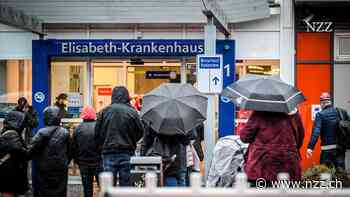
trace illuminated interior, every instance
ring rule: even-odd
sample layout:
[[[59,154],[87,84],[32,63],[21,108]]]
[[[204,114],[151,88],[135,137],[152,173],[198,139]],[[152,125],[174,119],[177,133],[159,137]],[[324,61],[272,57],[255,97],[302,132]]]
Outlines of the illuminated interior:
[[[175,59],[148,59],[138,60],[122,59],[118,60],[100,59],[96,60],[88,61],[53,61],[51,64],[51,104],[54,104],[58,95],[64,93],[68,95],[68,99],[78,100],[81,106],[87,105],[91,105],[98,111],[111,103],[111,92],[113,87],[118,86],[127,86],[131,97],[142,96],[163,83],[181,83],[181,60]],[[185,80],[189,83],[195,84],[195,66],[194,59],[185,63],[186,73]],[[68,101],[69,105],[72,103]]]

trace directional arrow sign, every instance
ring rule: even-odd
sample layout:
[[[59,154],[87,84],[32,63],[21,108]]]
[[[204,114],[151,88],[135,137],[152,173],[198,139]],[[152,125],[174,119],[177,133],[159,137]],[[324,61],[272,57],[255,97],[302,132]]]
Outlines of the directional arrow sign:
[[[217,85],[220,80],[216,75],[213,79],[214,84]]]
[[[220,55],[207,56],[203,55],[198,55],[197,58],[197,82],[199,91],[203,92],[204,93],[221,93],[223,86],[223,73],[222,56]]]

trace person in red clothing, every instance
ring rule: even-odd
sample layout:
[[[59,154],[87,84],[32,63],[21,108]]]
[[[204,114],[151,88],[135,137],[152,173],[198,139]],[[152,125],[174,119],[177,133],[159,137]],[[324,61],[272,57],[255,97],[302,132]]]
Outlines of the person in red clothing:
[[[74,161],[79,165],[80,173],[83,185],[84,197],[93,197],[93,186],[94,178],[98,181],[98,175],[103,171],[101,155],[98,150],[97,144],[94,138],[95,136],[96,114],[94,109],[90,106],[86,106],[82,109],[81,116],[83,122],[78,125],[75,130],[72,137],[72,150]]]
[[[300,156],[299,151],[302,146],[304,137],[304,130],[299,113],[295,110],[294,112],[289,114],[272,112],[268,112],[254,111],[249,119],[247,124],[240,132],[240,138],[242,142],[249,143],[247,160],[244,168],[250,182],[254,185],[256,180],[262,178],[269,182],[277,180],[278,173],[284,172],[289,173],[290,180],[300,180],[302,175],[300,161]]]
[[[137,95],[134,96],[130,98],[132,105],[137,111],[141,111],[142,105],[142,97]]]

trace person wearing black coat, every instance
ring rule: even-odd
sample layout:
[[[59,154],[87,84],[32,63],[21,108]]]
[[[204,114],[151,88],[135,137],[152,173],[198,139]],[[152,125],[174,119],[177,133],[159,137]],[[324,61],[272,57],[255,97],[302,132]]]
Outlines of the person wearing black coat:
[[[161,156],[164,164],[163,172],[164,174],[164,182],[165,186],[170,187],[175,187],[177,186],[182,187],[187,186],[187,169],[186,146],[190,144],[190,140],[189,136],[181,135],[170,136],[162,135],[157,133],[150,127],[148,123],[144,122],[144,134],[141,146],[141,156]]]
[[[95,139],[99,148],[102,153],[104,171],[109,171],[113,173],[115,178],[119,173],[119,182],[120,186],[130,186],[130,157],[135,154],[136,144],[143,135],[143,127],[137,111],[131,106],[129,94],[128,90],[123,86],[113,88],[112,97],[112,104],[103,109],[98,115],[95,130]]]
[[[59,109],[56,107],[48,107],[43,111],[45,127],[39,130],[33,138],[30,149],[30,153],[33,159],[34,173],[35,171],[34,181],[36,186],[34,190],[34,197],[66,197],[67,193],[68,168],[71,158],[71,149],[70,151],[71,143],[70,136],[68,131],[60,126],[61,119],[59,115]]]
[[[83,108],[81,115],[83,122],[78,125],[75,130],[72,137],[73,144],[72,146],[73,158],[75,162],[79,165],[80,173],[82,180],[84,192],[84,197],[93,197],[93,185],[94,177],[98,183],[98,178],[99,173],[103,171],[101,154],[99,152],[94,137],[95,132],[94,132],[96,121],[96,114],[93,108],[89,106]]]
[[[17,111],[22,113],[25,115],[24,126],[24,138],[26,145],[29,145],[33,136],[32,130],[37,127],[39,123],[36,110],[30,105],[25,97],[20,97],[18,100],[18,105],[15,107],[14,111]]]
[[[12,111],[5,117],[3,130],[1,131],[0,140],[1,147],[0,156],[0,196],[9,197],[21,194],[22,196],[29,189],[28,185],[27,170],[28,155],[28,151],[24,142],[21,136],[23,129],[24,118],[25,118],[23,113]]]

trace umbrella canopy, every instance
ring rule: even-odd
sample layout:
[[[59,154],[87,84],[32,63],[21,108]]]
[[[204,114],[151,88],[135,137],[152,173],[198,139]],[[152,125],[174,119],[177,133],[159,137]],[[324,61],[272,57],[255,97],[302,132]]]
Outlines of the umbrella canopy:
[[[234,102],[240,107],[247,109],[256,111],[260,111],[281,112],[288,113],[294,110],[297,106],[297,105],[305,100],[305,98],[301,91],[290,85],[282,81],[278,77],[262,76],[253,75],[249,75],[244,77],[236,82],[225,88],[222,93],[222,96],[230,99]]]
[[[141,114],[142,119],[149,123],[152,129],[161,134],[168,135],[185,135],[194,128],[206,120],[207,106],[207,98],[200,93],[196,88],[189,84],[181,84],[167,83],[161,85],[144,96],[143,98]]]

